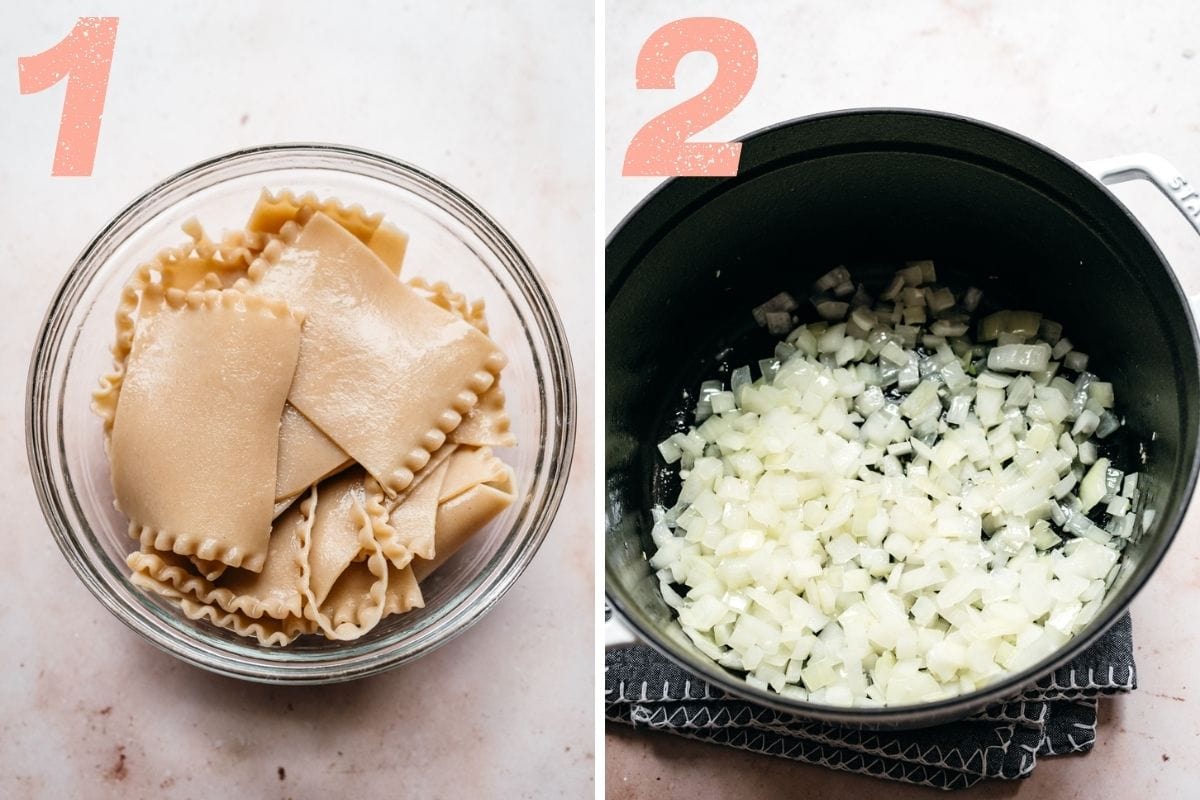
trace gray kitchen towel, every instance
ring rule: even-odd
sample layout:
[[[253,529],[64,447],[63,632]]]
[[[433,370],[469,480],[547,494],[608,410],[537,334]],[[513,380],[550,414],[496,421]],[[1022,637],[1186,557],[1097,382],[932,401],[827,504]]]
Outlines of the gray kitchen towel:
[[[1127,613],[1085,653],[1012,699],[992,705],[970,719],[914,731],[864,731],[805,720],[746,701],[713,688],[643,645],[608,649],[605,657],[605,710],[609,720],[667,732],[686,737],[881,778],[947,789],[967,788],[985,778],[1014,779],[1028,776],[1040,757],[1087,751],[1095,744],[1098,698],[1136,688],[1131,622]]]

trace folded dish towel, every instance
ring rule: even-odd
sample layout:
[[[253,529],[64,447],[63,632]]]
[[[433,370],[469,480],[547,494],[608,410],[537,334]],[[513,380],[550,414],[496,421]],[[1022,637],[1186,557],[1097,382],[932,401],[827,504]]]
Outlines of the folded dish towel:
[[[1007,702],[999,703],[966,720],[914,731],[865,731],[808,721],[736,698],[704,683],[645,646],[613,648],[606,652],[605,687],[606,717],[610,720],[664,731],[691,738],[871,776],[946,789],[966,788],[985,778],[1014,779],[1028,776],[1040,757],[1091,750],[1096,738],[1097,704],[1101,696],[1134,690],[1136,681],[1131,622],[1127,613],[1102,638],[1075,660]]]

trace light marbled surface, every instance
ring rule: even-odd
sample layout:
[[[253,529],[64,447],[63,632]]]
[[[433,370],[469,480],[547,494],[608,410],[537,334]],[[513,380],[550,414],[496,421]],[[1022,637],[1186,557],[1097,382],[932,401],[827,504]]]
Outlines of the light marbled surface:
[[[1194,5],[1179,0],[1135,6],[1117,2],[948,2],[773,3],[768,0],[712,1],[681,8],[677,3],[609,1],[606,16],[606,78],[605,165],[607,230],[657,184],[656,179],[619,177],[624,151],[634,132],[650,117],[707,86],[714,72],[710,55],[691,54],[680,65],[676,92],[635,92],[632,70],[640,43],[661,24],[684,15],[725,15],[747,26],[758,40],[759,78],[744,103],[698,139],[725,141],[770,123],[820,111],[863,106],[911,106],[951,111],[991,121],[1035,138],[1078,161],[1143,150],[1159,153],[1196,180],[1200,175],[1200,20]],[[1133,606],[1140,688],[1136,693],[1103,704],[1097,749],[1088,756],[1046,760],[1026,783],[985,785],[966,794],[980,797],[1076,798],[1135,795],[1153,798],[1195,798],[1200,780],[1200,682],[1195,671],[1200,658],[1200,632],[1187,614],[1200,605],[1200,509],[1193,507],[1166,561]],[[931,790],[912,788],[612,725],[606,742],[606,787],[610,798],[811,796],[834,800],[882,795],[894,798],[943,796]],[[1190,293],[1200,292],[1200,246],[1186,222],[1147,185],[1124,185],[1115,190],[1152,233]]]
[[[0,566],[0,797],[569,797],[591,796],[594,772],[592,650],[594,563],[592,530],[593,394],[593,16],[590,3],[431,4],[376,2],[287,4],[183,3],[22,3],[0,26],[0,292],[6,299],[0,365],[9,380],[0,400],[0,502],[5,518],[5,553]],[[573,477],[558,520],[529,569],[499,605],[471,630],[425,659],[382,676],[343,686],[281,689],[235,682],[195,670],[154,649],[110,616],[76,580],[46,530],[29,479],[23,432],[24,382],[35,333],[53,291],[80,248],[113,213],[152,183],[202,158],[247,145],[290,140],[334,141],[394,154],[440,175],[480,202],[508,229],[541,271],[564,317],[578,374],[579,420]],[[74,179],[49,177],[64,85],[31,97],[18,95],[16,57],[40,52],[60,40],[81,13],[120,16],[121,20],[94,176]],[[528,38],[532,28],[555,34]]]

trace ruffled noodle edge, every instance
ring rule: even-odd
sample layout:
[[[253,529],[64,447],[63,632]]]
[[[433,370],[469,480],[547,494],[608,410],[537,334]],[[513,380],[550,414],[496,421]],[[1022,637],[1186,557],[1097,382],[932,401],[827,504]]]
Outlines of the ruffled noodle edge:
[[[198,603],[186,597],[179,599],[180,607],[188,618],[195,621],[206,620],[220,627],[225,628],[245,637],[254,636],[263,646],[283,646],[289,644],[301,635],[314,632],[313,627],[307,619],[293,617],[283,620],[277,620],[268,618],[251,620],[235,612],[227,612],[215,606]]]
[[[448,440],[461,444],[479,446],[512,447],[516,445],[516,437],[511,431],[511,420],[507,413],[505,396],[500,386],[500,377],[498,373],[496,382],[480,396],[477,405],[464,416],[461,424],[448,434]],[[483,300],[468,301],[463,294],[455,291],[444,281],[432,283],[421,277],[414,277],[407,283],[429,301],[463,319],[485,335],[490,334]]]
[[[196,217],[190,217],[181,226],[184,233],[190,237],[192,254],[199,258],[213,263],[216,270],[235,270],[247,266],[271,238],[270,234],[255,231],[235,230],[224,232],[220,241],[212,240]]]
[[[424,607],[423,594],[411,566],[407,566],[402,569],[391,567],[388,586],[382,614],[383,618],[396,614],[406,613],[415,609]]]
[[[114,316],[115,336],[111,352],[113,359],[113,368],[101,377],[99,386],[92,394],[92,409],[102,420],[106,444],[110,436],[120,391],[130,355],[145,289],[157,285],[165,292],[173,289],[189,291],[198,287],[208,290],[228,288],[243,273],[253,258],[252,243],[265,247],[271,237],[259,234],[253,237],[236,232],[228,233],[221,243],[213,243],[195,218],[191,218],[181,226],[192,241],[179,246],[161,249],[151,260],[139,265],[123,286]],[[200,259],[209,265],[200,280],[185,287],[172,282],[181,265],[190,259]]]
[[[311,526],[302,530],[301,541],[302,572],[301,585],[305,600],[304,609],[305,617],[316,624],[325,637],[332,640],[347,641],[359,638],[375,627],[382,618],[387,595],[389,564],[379,544],[377,533],[381,526],[386,529],[386,517],[379,517],[376,505],[368,501],[367,509],[355,502],[352,508],[354,523],[359,526],[359,548],[369,555],[365,562],[352,563],[335,582],[323,607],[317,604],[310,585],[311,571],[309,560],[311,545]],[[354,580],[364,568],[373,579],[365,593],[365,602],[358,602],[353,592],[340,603],[335,602],[330,610],[330,599],[337,595],[340,583]],[[318,488],[313,485],[311,498],[314,503],[319,503]]]
[[[428,464],[433,454],[446,443],[451,432],[460,425],[468,413],[477,406],[480,398],[496,381],[508,359],[501,351],[495,350],[487,359],[483,368],[472,373],[467,377],[467,386],[455,395],[448,408],[436,417],[433,428],[429,429],[416,446],[402,457],[402,467],[392,474],[389,481],[379,481],[389,497],[394,497],[408,488],[418,472]]]
[[[320,199],[311,191],[297,197],[293,191],[284,188],[274,193],[264,187],[247,223],[247,232],[274,234],[290,221],[303,224],[316,212],[324,213],[359,240],[379,258],[392,273],[398,276],[401,272],[409,241],[408,233],[388,221],[382,212],[368,213],[358,204],[347,206],[335,198]]]
[[[297,221],[303,224],[313,213],[320,212],[328,216],[365,244],[369,241],[384,221],[384,214],[380,212],[369,213],[359,204],[347,205],[336,198],[321,199],[311,190],[299,196],[292,190],[286,188],[273,192],[263,187],[245,227],[248,232],[271,234],[277,233],[288,221]]]
[[[381,548],[386,556],[396,569],[403,569],[416,557],[421,557],[421,553],[405,544],[400,532],[390,522],[391,514],[430,478],[436,476],[445,477],[441,468],[458,448],[457,444],[448,441],[432,453],[428,462],[414,476],[413,480],[404,491],[393,498],[388,498],[377,481],[368,475],[365,485],[368,502],[368,511],[378,516],[383,521],[376,528]]]
[[[298,617],[279,620],[270,618],[250,619],[237,612],[227,612],[218,607],[199,602],[192,597],[182,593],[170,585],[159,582],[147,574],[134,572],[130,580],[134,585],[157,594],[176,603],[186,618],[193,621],[206,621],[234,632],[243,637],[254,637],[264,646],[286,646],[301,635],[315,632],[315,626],[308,620]]]
[[[176,288],[163,289],[160,285],[151,284],[144,289],[144,297],[148,293],[152,298],[161,293],[168,306],[175,310],[191,309],[196,311],[226,309],[265,314],[280,319],[289,319],[299,324],[304,323],[305,313],[300,309],[293,309],[283,300],[244,293],[235,289],[210,289],[186,291]]]
[[[456,315],[485,335],[489,335],[489,328],[485,312],[485,302],[481,299],[470,301],[461,293],[455,291],[444,281],[431,282],[421,277],[414,277],[408,281],[408,285],[430,302]]]
[[[195,556],[190,556],[187,558],[206,580],[213,581],[218,580],[224,573],[229,566],[219,561],[212,561],[199,558]]]
[[[252,619],[268,618],[278,620],[304,616],[305,595],[302,586],[297,586],[294,601],[282,603],[267,601],[253,595],[239,594],[225,587],[217,586],[208,578],[196,575],[179,563],[171,564],[170,557],[180,557],[163,549],[150,546],[142,542],[143,549],[129,555],[125,561],[135,575],[142,575],[207,605],[214,605],[228,613],[240,613]],[[311,531],[314,520],[315,498],[309,497],[300,504],[301,526],[298,536],[302,543]],[[307,562],[297,555],[297,564],[303,577]]]
[[[511,429],[511,420],[507,412],[505,396],[498,377],[494,385],[481,395],[475,408],[465,415],[462,423],[447,436],[449,440],[459,444],[478,447],[515,447],[518,441]]]

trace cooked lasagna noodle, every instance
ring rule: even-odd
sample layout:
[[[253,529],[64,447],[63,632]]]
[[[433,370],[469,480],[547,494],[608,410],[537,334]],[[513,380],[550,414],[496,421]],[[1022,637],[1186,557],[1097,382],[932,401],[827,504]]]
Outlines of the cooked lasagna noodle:
[[[516,446],[498,377],[507,360],[490,337],[482,301],[470,301],[443,282],[401,276],[408,236],[380,215],[309,194],[263,192],[244,229],[213,240],[194,218],[182,226],[190,240],[138,266],[124,288],[116,314],[114,365],[93,396],[93,407],[102,419],[116,506],[127,518],[136,549],[126,559],[135,584],[176,604],[186,618],[225,628],[266,645],[285,645],[307,634],[340,641],[361,638],[388,617],[424,607],[420,583],[516,499],[514,474],[492,449]]]

